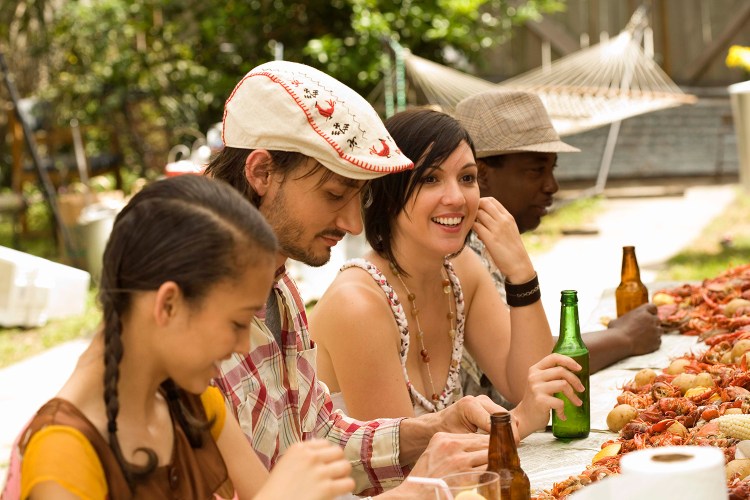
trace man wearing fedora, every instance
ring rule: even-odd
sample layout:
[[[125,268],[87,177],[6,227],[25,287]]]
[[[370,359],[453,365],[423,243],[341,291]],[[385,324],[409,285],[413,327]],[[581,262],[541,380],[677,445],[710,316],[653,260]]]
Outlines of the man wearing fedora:
[[[561,141],[540,98],[534,93],[498,89],[466,97],[456,107],[455,116],[468,132],[475,144],[481,196],[493,196],[512,214],[521,233],[536,229],[550,206],[559,187],[554,175],[558,153],[576,152],[580,150]],[[628,356],[649,353],[659,348],[661,331],[654,304],[646,304],[610,322],[606,330],[585,334],[586,344],[590,352],[590,364],[592,373]],[[464,352],[463,369],[465,394],[489,394],[494,400],[502,402],[472,359]],[[499,292],[504,296],[504,278],[488,259],[482,258],[494,278]],[[468,245],[482,257],[484,253],[483,243],[472,233]]]
[[[250,331],[250,353],[234,354],[222,363],[220,376],[215,379],[260,458],[269,470],[294,442],[322,437],[341,446],[351,463],[357,493],[376,494],[394,487],[392,494],[414,499],[419,484],[403,481],[407,474],[436,477],[486,464],[488,436],[475,433],[479,429],[489,431],[491,413],[505,410],[486,397],[466,397],[443,411],[409,419],[354,420],[334,410],[327,389],[316,377],[316,346],[310,339],[304,304],[297,287],[284,266],[288,258],[318,267],[329,261],[331,250],[347,233],[361,233],[360,196],[368,179],[412,168],[414,163],[402,154],[373,109],[361,96],[331,77],[309,66],[276,60],[254,68],[237,85],[225,104],[222,135],[225,147],[207,167],[206,174],[229,183],[256,205],[272,226],[279,241],[276,278],[265,308],[253,321]]]

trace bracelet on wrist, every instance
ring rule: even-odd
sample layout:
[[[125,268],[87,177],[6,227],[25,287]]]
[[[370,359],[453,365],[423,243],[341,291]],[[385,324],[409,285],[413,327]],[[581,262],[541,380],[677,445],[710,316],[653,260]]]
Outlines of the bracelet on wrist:
[[[505,286],[506,294],[506,301],[509,307],[521,307],[533,304],[542,298],[539,285],[538,276],[535,274],[533,278],[525,283],[519,284],[514,284],[506,280]]]

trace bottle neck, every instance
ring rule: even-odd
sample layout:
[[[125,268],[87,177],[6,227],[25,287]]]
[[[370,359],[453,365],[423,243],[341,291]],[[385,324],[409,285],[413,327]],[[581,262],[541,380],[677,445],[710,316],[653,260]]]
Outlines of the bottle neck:
[[[623,255],[621,275],[621,281],[640,281],[640,274],[635,252],[633,248],[625,248],[623,251]]]
[[[559,352],[556,350],[564,345],[571,347],[585,347],[581,335],[577,302],[567,301],[563,301],[561,306],[559,338],[557,343],[553,352]]]
[[[491,419],[491,426],[489,450],[489,462],[488,466],[489,470],[520,468],[520,462],[513,434],[510,420],[502,420],[493,416]]]

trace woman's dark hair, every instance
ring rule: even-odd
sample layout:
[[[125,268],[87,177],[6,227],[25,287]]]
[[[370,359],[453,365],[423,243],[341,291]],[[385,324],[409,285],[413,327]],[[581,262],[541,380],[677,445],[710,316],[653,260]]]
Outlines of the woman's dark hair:
[[[395,258],[392,247],[392,230],[394,221],[404,208],[408,200],[421,185],[419,180],[433,171],[452,154],[462,141],[467,143],[474,155],[474,145],[468,133],[457,120],[442,112],[424,108],[415,108],[398,113],[385,121],[385,126],[402,152],[415,163],[415,169],[383,176],[371,181],[364,200],[363,209],[364,226],[367,240],[374,250],[394,264],[399,272],[406,275]]]
[[[224,147],[205,169],[204,174],[213,178],[225,181],[252,203],[256,207],[260,206],[260,197],[248,183],[245,172],[245,162],[248,156],[253,150],[241,148]],[[302,165],[308,157],[302,153],[294,152],[268,150],[275,171],[287,175]],[[334,173],[326,168],[326,173],[318,183],[323,185]],[[300,177],[304,177],[314,174],[320,168],[324,168],[322,164],[318,163],[317,167],[306,172]]]
[[[130,463],[123,457],[117,434],[119,364],[123,356],[122,317],[129,310],[132,293],[156,290],[167,280],[178,284],[186,300],[196,305],[218,282],[235,279],[246,267],[261,264],[266,260],[270,266],[278,244],[272,230],[259,211],[226,183],[195,175],[184,175],[151,183],[137,194],[117,216],[104,253],[99,296],[104,318],[104,395],[109,443],[131,487],[135,481],[150,474],[158,464],[156,454],[150,448],[139,448],[148,455],[148,463],[140,468]],[[185,392],[170,379],[162,384],[171,411],[194,447],[202,446],[201,433],[208,423],[189,411],[180,400]]]

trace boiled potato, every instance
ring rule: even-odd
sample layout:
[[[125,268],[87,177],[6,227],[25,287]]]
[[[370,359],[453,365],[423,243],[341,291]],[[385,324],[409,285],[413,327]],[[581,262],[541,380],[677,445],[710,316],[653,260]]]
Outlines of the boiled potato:
[[[733,356],[737,357],[750,349],[750,339],[743,338],[735,342],[732,348],[732,352]]]
[[[734,362],[734,359],[732,355],[731,350],[728,350],[721,356],[720,361],[723,364],[730,364]]]
[[[744,353],[750,350],[750,339],[741,339],[735,343],[732,349],[731,353],[733,359],[738,361]]]
[[[684,438],[688,437],[688,432],[685,426],[679,422],[675,422],[667,428],[667,432],[671,433],[671,434],[680,436]]]
[[[710,373],[706,372],[702,372],[697,374],[695,378],[693,387],[705,387],[709,388],[714,386],[715,384],[714,380]]]
[[[695,383],[696,375],[687,373],[681,373],[672,380],[671,384],[676,387],[679,388],[683,395],[691,388],[695,387]]]
[[[609,413],[606,420],[609,429],[614,432],[618,432],[628,423],[638,416],[638,411],[630,405],[626,404],[620,404],[613,408]]]
[[[690,360],[683,358],[674,359],[670,364],[664,371],[669,374],[673,375],[677,375],[684,372],[685,366],[690,365]]]
[[[750,458],[745,458],[741,459],[737,459],[733,460],[726,464],[725,470],[726,472],[726,477],[728,481],[736,477],[741,480],[750,475]]]
[[[648,368],[644,368],[637,372],[634,379],[636,387],[642,387],[649,384],[653,383],[653,382],[657,375],[655,371]]]
[[[732,317],[737,310],[741,308],[745,308],[750,307],[750,301],[740,298],[734,298],[728,303],[724,306],[723,310],[724,314],[728,317]]]
[[[675,300],[673,296],[663,292],[657,292],[653,294],[652,301],[657,307],[663,305],[674,304]]]

